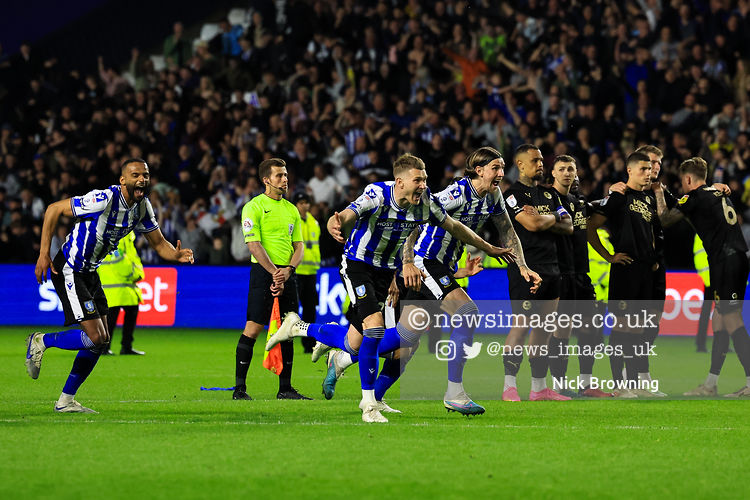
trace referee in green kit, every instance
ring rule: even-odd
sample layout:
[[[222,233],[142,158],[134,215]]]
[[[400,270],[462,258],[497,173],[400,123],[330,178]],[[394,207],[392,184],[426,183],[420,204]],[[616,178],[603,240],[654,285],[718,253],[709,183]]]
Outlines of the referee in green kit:
[[[302,260],[304,248],[301,227],[301,218],[295,206],[283,198],[288,189],[288,176],[285,162],[277,157],[263,161],[259,166],[259,174],[266,188],[265,192],[249,201],[242,209],[242,226],[244,237],[252,256],[247,311],[247,321],[236,348],[236,381],[232,399],[241,400],[250,400],[246,387],[246,378],[256,339],[269,322],[274,297],[278,296],[281,315],[291,311],[297,312],[299,308],[295,270]],[[278,399],[312,399],[298,393],[291,385],[293,357],[293,341],[281,342],[283,366],[279,379]]]

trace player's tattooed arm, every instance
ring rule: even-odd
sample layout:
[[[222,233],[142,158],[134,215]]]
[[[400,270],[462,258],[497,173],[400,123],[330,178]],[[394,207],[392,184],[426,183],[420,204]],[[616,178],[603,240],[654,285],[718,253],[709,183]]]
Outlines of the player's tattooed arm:
[[[508,213],[506,210],[504,213],[492,216],[492,220],[499,232],[504,246],[511,249],[516,256],[516,262],[519,267],[527,267],[522,246],[520,241],[514,229]]]
[[[499,257],[509,263],[515,262],[516,255],[511,248],[502,248],[491,245],[462,223],[449,216],[448,215],[440,226],[459,240],[475,247],[483,251],[493,257]]]
[[[347,208],[340,213],[336,212],[328,219],[327,228],[332,237],[339,243],[345,243],[347,237],[357,218],[357,214],[351,209]]]
[[[405,285],[409,288],[419,291],[424,274],[414,263],[414,246],[420,233],[420,227],[416,227],[409,235],[404,243],[402,251],[402,272]]]
[[[45,212],[41,236],[40,253],[36,264],[35,273],[38,283],[41,284],[47,280],[47,270],[50,269],[53,273],[58,274],[52,265],[52,261],[50,257],[51,245],[51,240],[58,223],[59,219],[62,215],[69,217],[73,216],[71,204],[71,199],[64,199],[51,204]]]
[[[664,193],[663,186],[659,183],[654,183],[652,186],[656,199],[658,216],[660,222],[663,227],[667,227],[678,222],[683,218],[683,214],[676,208],[668,209]]]
[[[603,226],[607,219],[604,215],[596,213],[591,216],[587,221],[587,238],[592,247],[608,262],[612,264],[629,264],[633,262],[633,259],[625,253],[620,253],[610,254],[608,250],[602,244],[597,231],[601,227]]]

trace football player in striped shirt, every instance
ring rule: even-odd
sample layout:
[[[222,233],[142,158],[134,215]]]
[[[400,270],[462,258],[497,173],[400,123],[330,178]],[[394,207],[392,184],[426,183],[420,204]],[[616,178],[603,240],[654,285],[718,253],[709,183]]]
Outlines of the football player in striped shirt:
[[[64,310],[66,326],[78,323],[80,328],[46,334],[35,332],[27,337],[26,365],[28,374],[34,379],[38,378],[44,351],[51,347],[78,351],[69,376],[54,409],[58,412],[97,413],[74,400],[75,393],[95,367],[102,349],[106,349],[110,337],[105,320],[108,310],[106,299],[96,269],[107,254],[116,249],[120,239],[134,230],[144,234],[149,243],[164,260],[193,263],[193,252],[189,249],[182,249],[180,241],[174,246],[166,240],[160,230],[148,197],[150,177],[148,165],[143,159],[127,159],[121,166],[120,184],[101,190],[94,190],[84,195],[58,201],[50,205],[45,213],[42,231],[40,252],[35,271],[39,285],[47,280],[47,271],[51,269],[51,278]],[[62,215],[75,218],[75,223],[54,260],[50,259],[51,238]]]
[[[512,249],[496,247],[487,243],[469,228],[446,214],[445,210],[427,188],[425,166],[421,159],[407,153],[398,158],[393,165],[394,181],[373,183],[367,186],[364,193],[340,214],[336,213],[328,220],[328,230],[335,240],[346,244],[340,272],[352,305],[346,315],[351,324],[346,336],[341,335],[344,329],[335,325],[302,324],[296,315],[290,314],[276,335],[270,339],[266,347],[270,349],[275,343],[293,336],[312,336],[325,345],[346,349],[351,355],[358,355],[363,398],[360,404],[365,422],[388,422],[380,411],[388,409],[376,396],[376,378],[387,388],[399,377],[401,362],[396,359],[386,360],[379,378],[377,374],[379,353],[385,352],[380,346],[382,340],[390,344],[395,338],[395,348],[405,345],[416,345],[418,334],[402,323],[386,332],[382,308],[394,280],[409,288],[419,288],[424,274],[413,263],[413,247],[422,224],[439,225],[458,239],[476,247],[492,256],[513,260],[515,256]]]
[[[471,317],[479,313],[477,306],[456,281],[457,273],[457,262],[463,252],[464,244],[440,227],[425,226],[415,246],[415,264],[424,274],[424,286],[418,291],[408,291],[407,300],[419,299],[442,302],[441,309],[452,316],[456,315],[463,318],[451,332],[451,337],[458,355],[448,362],[448,385],[444,398],[444,405],[446,409],[464,414],[480,414],[485,412],[483,407],[473,402],[463,388],[463,370],[466,359],[462,349],[473,345],[473,334],[477,324]],[[513,250],[520,273],[526,281],[531,282],[534,291],[540,286],[541,278],[526,265],[521,244],[507,212],[499,185],[504,175],[504,160],[498,151],[490,147],[482,147],[471,153],[467,158],[464,178],[459,179],[437,195],[440,202],[451,216],[476,232],[489,218],[496,225],[505,246]]]

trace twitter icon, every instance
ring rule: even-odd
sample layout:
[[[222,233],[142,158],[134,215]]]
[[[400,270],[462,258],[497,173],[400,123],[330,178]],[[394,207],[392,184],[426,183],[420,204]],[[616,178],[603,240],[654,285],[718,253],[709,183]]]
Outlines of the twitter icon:
[[[463,344],[464,359],[472,359],[477,357],[481,351],[482,343],[480,342],[474,342],[471,346],[465,345],[467,344]]]

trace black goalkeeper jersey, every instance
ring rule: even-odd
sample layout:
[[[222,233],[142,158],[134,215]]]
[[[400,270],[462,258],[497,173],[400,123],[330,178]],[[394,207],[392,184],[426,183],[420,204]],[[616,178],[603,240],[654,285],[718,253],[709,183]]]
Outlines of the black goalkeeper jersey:
[[[602,201],[599,207],[599,211],[608,218],[606,223],[611,235],[610,240],[616,253],[627,253],[635,262],[651,265],[658,262],[655,236],[656,232],[655,226],[660,229],[657,213],[656,200],[643,192],[627,188],[625,195],[614,192]]]
[[[704,245],[710,265],[723,257],[739,253],[743,254],[748,251],[748,247],[744,239],[736,213],[730,199],[714,188],[704,185],[681,197],[677,204],[677,208],[691,221]]]
[[[556,275],[560,273],[557,257],[556,235],[549,230],[536,232],[529,231],[515,219],[523,211],[523,207],[527,205],[535,207],[541,215],[554,214],[560,203],[559,198],[548,190],[538,187],[527,186],[518,181],[504,192],[506,206],[510,211],[512,223],[522,245],[526,262],[530,268],[541,274]]]

